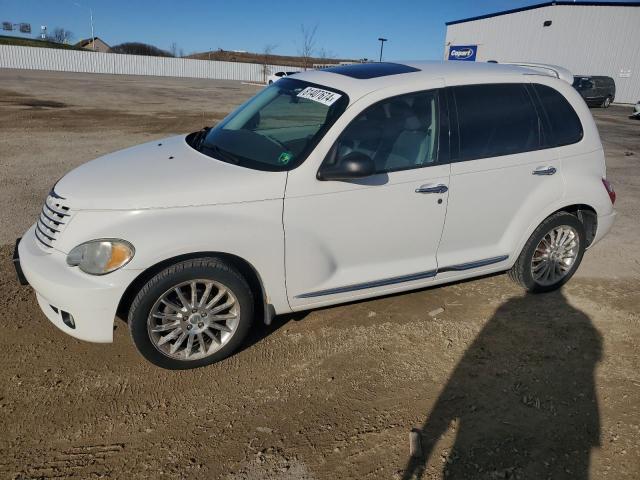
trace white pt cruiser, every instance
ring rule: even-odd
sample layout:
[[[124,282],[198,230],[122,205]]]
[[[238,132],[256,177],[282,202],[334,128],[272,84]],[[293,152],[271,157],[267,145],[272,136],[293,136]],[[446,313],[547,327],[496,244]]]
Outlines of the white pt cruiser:
[[[76,338],[96,342],[112,342],[115,314],[127,319],[133,341],[142,355],[158,366],[176,369],[199,367],[222,359],[238,348],[256,318],[267,323],[276,315],[373,297],[504,271],[531,293],[558,289],[575,273],[585,250],[607,234],[614,219],[615,193],[605,178],[605,161],[599,134],[586,104],[569,83],[531,69],[516,66],[459,62],[410,64],[382,63],[342,66],[285,77],[257,94],[213,128],[148,143],[98,158],[68,173],[53,187],[36,222],[19,241],[15,260],[19,275],[33,287],[41,310],[57,327]]]

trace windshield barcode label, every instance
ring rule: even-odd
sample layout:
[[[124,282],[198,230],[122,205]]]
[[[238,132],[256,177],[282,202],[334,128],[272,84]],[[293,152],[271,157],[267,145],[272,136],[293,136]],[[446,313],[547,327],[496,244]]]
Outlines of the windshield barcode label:
[[[338,100],[341,96],[340,94],[333,92],[317,88],[311,87],[307,87],[299,93],[298,93],[297,97],[308,99],[325,105],[330,106]]]

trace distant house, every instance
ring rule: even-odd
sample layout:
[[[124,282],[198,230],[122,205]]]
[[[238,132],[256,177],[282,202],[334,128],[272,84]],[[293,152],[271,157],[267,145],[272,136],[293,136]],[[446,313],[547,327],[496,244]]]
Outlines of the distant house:
[[[76,43],[75,46],[81,48],[98,52],[104,53],[108,53],[111,47],[98,37],[84,39]],[[93,47],[95,42],[95,48]]]

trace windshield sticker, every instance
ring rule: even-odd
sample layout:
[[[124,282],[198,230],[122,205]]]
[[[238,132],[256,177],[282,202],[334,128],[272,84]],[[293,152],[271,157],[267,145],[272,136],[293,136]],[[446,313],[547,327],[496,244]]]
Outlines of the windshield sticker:
[[[278,159],[278,163],[283,165],[287,165],[293,157],[293,154],[289,152],[282,152],[279,157]]]
[[[303,90],[297,94],[297,97],[308,99],[325,105],[330,106],[338,100],[342,96],[339,94],[334,92],[312,87],[307,87]]]

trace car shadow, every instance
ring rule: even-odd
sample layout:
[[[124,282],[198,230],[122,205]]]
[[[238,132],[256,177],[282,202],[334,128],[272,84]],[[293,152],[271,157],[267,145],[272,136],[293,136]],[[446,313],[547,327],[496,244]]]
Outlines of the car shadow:
[[[601,356],[602,340],[588,316],[568,303],[561,291],[540,295],[528,295],[510,300],[501,306],[483,328],[461,358],[427,416],[421,428],[414,430],[415,448],[406,465],[402,478],[406,480],[423,478],[439,471],[448,479],[588,479],[591,449],[600,443],[600,421],[594,381],[594,371]]]
[[[256,318],[252,327],[239,348],[234,354],[235,355],[247,349],[252,347],[260,342],[265,338],[271,335],[291,321],[301,321],[308,315],[309,311],[305,311],[301,312],[297,312],[275,316],[269,325],[266,325],[260,318]]]

